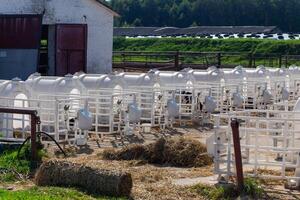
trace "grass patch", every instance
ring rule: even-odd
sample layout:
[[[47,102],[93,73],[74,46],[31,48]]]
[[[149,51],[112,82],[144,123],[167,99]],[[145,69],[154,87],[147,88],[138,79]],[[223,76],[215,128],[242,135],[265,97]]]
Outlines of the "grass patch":
[[[195,192],[208,199],[213,200],[234,199],[241,195],[244,196],[248,196],[252,198],[257,199],[262,198],[264,194],[264,191],[257,180],[250,178],[246,178],[244,184],[244,188],[242,192],[241,191],[240,193],[234,185],[218,186],[211,186],[200,184],[197,185],[192,187],[191,190]]]
[[[191,51],[196,52],[240,52],[240,54],[227,56],[222,54],[222,65],[238,65],[249,66],[249,53],[256,54],[255,64],[256,66],[260,65],[277,66],[279,65],[279,56],[274,56],[277,55],[300,55],[300,40],[286,40],[286,41],[266,39],[217,39],[219,40],[212,39],[190,38],[130,38],[116,37],[114,40],[114,51],[140,51],[157,52],[174,51],[187,52]],[[116,55],[112,58],[114,62],[160,62],[167,62],[174,59],[173,57],[160,55],[150,56],[128,56],[124,57],[120,55]],[[179,58],[181,62],[187,64],[204,64],[215,65],[218,63],[215,55],[198,56],[186,55]],[[286,65],[300,64],[299,59],[289,59]],[[265,55],[275,54],[274,55],[273,59],[266,56]]]
[[[30,145],[25,145],[20,152],[19,158],[17,157],[18,155],[18,150],[13,150],[5,151],[4,153],[0,154],[0,182],[13,182],[19,180],[23,180],[27,178],[29,173],[30,173]],[[42,149],[38,149],[38,156],[39,160],[40,160],[47,155],[46,151]]]
[[[33,187],[33,188],[25,190],[19,191],[10,191],[0,190],[0,200],[14,200],[18,199],[23,200],[73,200],[122,200],[126,198],[99,197],[87,195],[86,193],[80,192],[75,189],[70,189],[54,187]]]
[[[217,40],[211,39],[187,38],[131,38],[115,37],[114,40],[114,51],[196,51],[207,52],[211,51],[234,52],[247,52],[267,54],[274,53],[283,54],[293,54],[295,55],[300,54],[300,40],[291,40],[283,41],[279,40],[263,39],[221,39]]]
[[[25,177],[29,174],[30,170],[30,161],[22,159],[19,160],[17,157],[17,151],[7,151],[0,155],[0,182],[12,182],[17,180],[21,178],[20,176],[24,176]]]

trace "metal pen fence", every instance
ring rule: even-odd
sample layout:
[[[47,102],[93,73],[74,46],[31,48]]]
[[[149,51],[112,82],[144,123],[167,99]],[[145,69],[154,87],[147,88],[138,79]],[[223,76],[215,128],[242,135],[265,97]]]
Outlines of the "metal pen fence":
[[[243,67],[253,68],[259,65],[264,65],[270,67],[287,67],[293,64],[300,64],[300,55],[285,55],[272,53],[268,54],[257,53],[239,52],[192,52],[170,51],[159,52],[141,51],[114,51],[113,54],[113,68],[120,68],[126,70],[132,70],[136,69],[145,70],[153,68],[166,69],[180,70],[189,67],[196,69],[206,69],[211,66],[215,66],[225,68],[231,68],[240,65],[245,66]]]

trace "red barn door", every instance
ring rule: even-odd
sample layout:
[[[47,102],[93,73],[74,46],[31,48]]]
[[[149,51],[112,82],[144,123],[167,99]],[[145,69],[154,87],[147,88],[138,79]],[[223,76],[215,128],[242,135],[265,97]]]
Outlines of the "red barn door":
[[[57,24],[56,27],[56,76],[63,76],[69,73],[73,74],[79,71],[86,71],[87,53],[87,25],[77,24]]]

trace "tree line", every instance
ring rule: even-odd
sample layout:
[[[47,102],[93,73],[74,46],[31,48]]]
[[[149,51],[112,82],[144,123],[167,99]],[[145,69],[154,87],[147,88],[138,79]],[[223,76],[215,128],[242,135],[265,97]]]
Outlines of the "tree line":
[[[300,32],[300,0],[109,0],[108,2],[115,11],[119,13],[122,16],[116,19],[115,26],[153,26],[157,27],[168,26],[180,27],[199,26],[252,26],[256,25],[263,26],[277,26],[282,30],[286,32]]]

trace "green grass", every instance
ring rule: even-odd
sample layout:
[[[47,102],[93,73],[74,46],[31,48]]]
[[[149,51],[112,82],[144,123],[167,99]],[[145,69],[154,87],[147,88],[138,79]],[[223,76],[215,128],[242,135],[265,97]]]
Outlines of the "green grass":
[[[192,187],[191,190],[194,191],[204,197],[211,200],[219,200],[234,199],[238,197],[239,195],[243,195],[251,197],[255,199],[263,197],[264,191],[257,180],[250,178],[246,178],[244,182],[244,188],[242,192],[240,192],[233,186],[224,186],[226,187],[220,186],[211,186],[200,184],[197,185]]]
[[[229,187],[217,187],[209,186],[201,184],[198,184],[192,188],[192,190],[204,197],[211,200],[232,199],[235,198],[238,196],[237,190],[236,192],[235,188]]]
[[[33,188],[25,190],[17,191],[10,191],[0,190],[0,200],[122,200],[122,198],[104,197],[91,196],[82,192],[80,192],[75,189],[69,189],[53,187],[33,187]]]
[[[114,51],[189,51],[212,52],[218,51],[225,52],[248,52],[264,54],[269,54],[273,53],[280,54],[292,54],[296,55],[300,54],[300,40],[292,40],[286,41],[266,39],[220,39],[216,40],[210,39],[188,38],[123,38],[114,38]]]
[[[30,171],[30,163],[28,160],[20,159],[20,161],[17,157],[17,151],[8,151],[10,152],[6,152],[1,155],[0,156],[0,166],[1,170],[0,175],[0,182],[12,182],[18,179],[17,174],[18,173],[24,175],[28,174]]]
[[[0,182],[13,182],[20,179],[20,175],[24,177],[26,177],[30,172],[30,163],[29,159],[30,155],[30,145],[25,145],[22,149],[20,153],[19,158],[17,157],[18,151],[19,150],[9,150],[1,154],[0,155]],[[39,160],[46,156],[46,151],[41,149],[39,151],[38,149],[38,154]]]
[[[122,200],[126,198],[103,197],[97,196],[92,196],[74,189],[70,188],[48,187],[37,187],[37,186],[29,189],[17,191],[9,191],[0,189],[0,200],[103,200],[110,199],[108,200],[118,199]],[[18,174],[25,176],[30,172],[30,161],[28,161],[28,155],[30,155],[29,146],[26,145],[22,150],[20,154],[20,159],[17,158],[17,151],[15,150],[6,152],[0,155],[0,184],[5,184],[7,183],[12,184],[17,181],[20,181],[20,177],[18,177]],[[38,153],[40,158],[45,156],[45,151],[39,149]],[[26,179],[23,180],[26,181]]]
[[[266,39],[263,40],[259,39],[220,39],[216,40],[210,39],[186,38],[114,38],[114,51],[137,51],[160,52],[170,51],[191,52],[223,52],[227,53],[234,52],[242,52],[238,54],[226,56],[223,55],[221,60],[224,65],[238,65],[249,66],[249,53],[252,53],[256,55],[255,65],[265,65],[270,67],[275,66],[279,66],[279,55],[300,55],[300,40],[292,40],[286,41]],[[126,56],[125,59],[120,55],[115,55],[113,58],[114,62],[120,62],[124,61],[129,62],[165,62],[170,60],[174,61],[174,56],[167,56],[163,55],[155,56]],[[201,64],[216,65],[217,63],[216,55],[194,56],[190,55],[186,55],[180,58],[180,62],[187,64]],[[295,64],[300,64],[300,60],[288,60],[288,65]],[[274,58],[269,58],[264,55],[274,55]],[[284,56],[281,64],[285,64]]]

